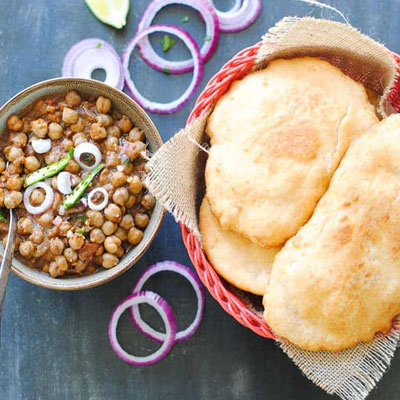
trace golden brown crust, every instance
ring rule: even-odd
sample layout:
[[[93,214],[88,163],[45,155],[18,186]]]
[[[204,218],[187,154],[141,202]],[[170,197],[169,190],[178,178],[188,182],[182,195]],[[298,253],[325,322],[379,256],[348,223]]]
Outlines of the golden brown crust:
[[[217,103],[213,112],[208,119],[207,130],[212,145],[206,168],[207,197],[213,212],[223,228],[235,231],[259,245],[265,247],[274,247],[282,244],[295,233],[310,217],[318,201],[328,187],[330,178],[337,167],[351,140],[378,122],[374,108],[369,102],[365,88],[325,61],[308,57],[288,60],[278,60],[271,62],[267,68],[250,74],[241,80],[234,82],[229,90]]]
[[[380,123],[363,136],[353,142],[335,173],[328,190],[319,202],[312,217],[284,247],[275,259],[268,287],[264,297],[265,319],[274,332],[302,348],[313,351],[322,350],[340,351],[363,341],[371,341],[376,332],[385,332],[390,328],[392,320],[400,311],[400,115],[394,115]]]

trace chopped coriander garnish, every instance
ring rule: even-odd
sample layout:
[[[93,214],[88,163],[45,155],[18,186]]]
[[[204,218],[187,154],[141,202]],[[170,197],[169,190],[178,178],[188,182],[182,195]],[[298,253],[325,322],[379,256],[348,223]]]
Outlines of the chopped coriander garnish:
[[[8,221],[3,209],[0,209],[0,221],[2,222],[6,222]]]
[[[130,163],[130,159],[128,157],[124,159],[123,162],[127,167],[128,167]]]
[[[211,37],[209,36],[205,37],[204,40],[205,42],[210,41],[211,41]]]
[[[162,70],[163,73],[170,75],[171,73],[169,69],[164,67]]]
[[[100,42],[98,42],[96,46],[96,48],[101,48],[102,47],[102,43]]]
[[[164,36],[161,42],[163,51],[166,52],[172,48],[175,44],[175,40],[173,39],[168,35],[164,35]]]
[[[81,228],[78,228],[76,231],[77,233],[82,235],[85,234],[85,229]]]
[[[78,215],[77,217],[81,220],[82,224],[85,224],[86,220],[86,216],[82,214]]]
[[[189,16],[186,16],[182,18],[181,21],[183,23],[187,23],[189,20],[190,19]]]

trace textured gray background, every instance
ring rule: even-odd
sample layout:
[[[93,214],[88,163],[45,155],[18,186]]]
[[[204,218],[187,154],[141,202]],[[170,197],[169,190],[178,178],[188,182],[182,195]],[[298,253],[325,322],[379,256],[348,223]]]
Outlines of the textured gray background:
[[[132,367],[119,360],[109,346],[106,331],[111,312],[120,299],[129,294],[132,284],[145,267],[160,260],[171,259],[190,265],[177,225],[167,216],[158,236],[147,253],[135,267],[114,281],[101,287],[80,292],[64,293],[38,288],[11,275],[3,320],[3,345],[0,351],[0,400],[21,399],[212,399],[326,399],[330,397],[309,382],[273,342],[258,337],[226,315],[215,301],[207,294],[205,315],[199,331],[190,340],[176,345],[166,359],[154,366],[143,368]],[[0,0],[0,104],[24,88],[39,81],[59,76],[63,57],[71,45],[84,38],[99,37],[111,42],[120,54],[135,31],[138,21],[148,1],[132,0],[127,26],[121,32],[102,24],[93,17],[82,0]],[[262,14],[255,24],[245,31],[234,34],[222,34],[216,53],[206,65],[200,90],[217,70],[239,50],[256,42],[265,31],[285,15],[311,15],[337,18],[333,14],[289,0],[265,0]],[[336,0],[329,3],[343,10],[354,26],[395,51],[400,51],[399,0]],[[166,76],[150,69],[137,57],[133,57],[131,71],[140,89],[151,98],[167,101],[183,91],[192,76]],[[181,327],[193,317],[194,296],[185,282],[175,276],[165,275],[153,279],[148,287],[158,292],[172,303]],[[205,35],[204,27],[196,13],[185,7],[169,7],[156,18],[157,22],[179,23],[201,43]],[[395,358],[389,371],[369,399],[393,399],[399,397],[400,354]],[[179,112],[170,116],[151,115],[165,141],[182,127],[194,102],[195,97]],[[133,330],[127,317],[120,323],[121,341],[128,349],[143,354],[154,348],[154,344]],[[184,58],[187,53],[183,46],[178,45],[167,54],[172,59]],[[216,0],[221,8],[229,6],[230,0]],[[179,20],[186,15],[192,17],[189,24],[181,24]],[[152,41],[159,50],[159,38],[155,36]]]

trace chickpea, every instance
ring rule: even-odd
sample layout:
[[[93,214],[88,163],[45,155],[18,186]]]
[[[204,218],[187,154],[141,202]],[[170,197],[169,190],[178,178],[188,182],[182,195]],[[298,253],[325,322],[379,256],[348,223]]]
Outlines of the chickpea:
[[[58,256],[62,254],[64,250],[64,242],[59,238],[54,238],[50,240],[50,252],[53,254]]]
[[[44,227],[46,227],[48,228],[52,226],[52,222],[54,219],[52,212],[47,212],[43,214],[42,214],[39,219],[39,224]]]
[[[60,270],[65,272],[66,271],[68,270],[68,264],[66,259],[63,255],[59,255],[55,257],[55,260],[57,265]]]
[[[128,198],[128,199],[125,204],[126,209],[127,208],[130,208],[134,206],[136,202],[136,196],[134,195],[130,195]]]
[[[3,172],[5,170],[6,164],[3,158],[0,157],[0,172]]]
[[[80,166],[79,165],[75,160],[71,159],[68,164],[65,168],[64,170],[73,174],[77,174],[80,170]]]
[[[143,141],[144,135],[142,131],[138,128],[136,127],[132,129],[131,129],[128,136],[128,140],[132,142],[141,141]]]
[[[23,121],[16,115],[12,115],[8,118],[7,123],[7,128],[13,131],[20,131],[23,125]]]
[[[77,122],[79,117],[78,113],[74,110],[70,108],[66,107],[63,110],[62,116],[62,120],[66,123],[69,124],[73,124]]]
[[[24,235],[32,233],[34,225],[34,223],[29,217],[25,217],[18,220],[17,227],[18,234]]]
[[[149,210],[153,209],[155,205],[155,200],[154,196],[149,193],[146,193],[142,198],[141,203],[143,207]]]
[[[49,249],[49,244],[47,241],[43,241],[43,242],[37,245],[36,248],[34,255],[35,258],[38,258],[46,255]]]
[[[81,248],[84,244],[85,240],[84,236],[82,234],[74,233],[73,233],[69,239],[69,244],[72,249],[77,250]]]
[[[129,228],[128,236],[128,240],[130,244],[135,245],[139,243],[142,240],[143,236],[143,232],[140,230],[134,227],[133,226],[130,230]]]
[[[123,247],[121,245],[119,248],[118,246],[117,252],[114,254],[116,254],[118,258],[120,258],[124,255],[125,251]]]
[[[90,128],[90,137],[95,141],[99,141],[107,137],[107,133],[104,127],[100,126],[102,125],[98,123],[93,123]]]
[[[40,163],[38,159],[34,156],[29,156],[25,158],[25,168],[30,172],[36,171],[40,167]]]
[[[0,188],[0,207],[3,207],[4,205],[4,197],[5,199],[4,189],[2,188]]]
[[[57,149],[58,148],[52,148],[49,152],[44,155],[44,159],[47,165],[54,163],[58,161],[62,158],[62,156]]]
[[[86,136],[83,132],[79,132],[75,134],[74,134],[72,138],[73,142],[73,143],[75,147],[82,143],[87,142],[87,140]]]
[[[128,190],[126,188],[122,187],[117,189],[116,190],[113,195],[113,202],[121,206],[124,206],[129,196]]]
[[[125,241],[127,238],[127,231],[124,229],[120,227],[119,227],[115,233],[115,236],[119,238],[121,241]]]
[[[59,270],[59,267],[58,267],[56,262],[54,261],[52,261],[49,266],[49,273],[51,276],[51,277],[55,278],[63,275],[63,272]]]
[[[111,183],[114,187],[118,187],[124,185],[126,182],[127,177],[126,176],[122,171],[114,171],[112,174],[110,179]]]
[[[111,103],[110,99],[106,98],[102,96],[99,96],[96,101],[96,107],[98,112],[101,113],[107,113],[110,111],[111,107]]]
[[[121,208],[116,205],[112,203],[105,208],[104,213],[105,217],[112,222],[119,222],[122,216],[122,213]]]
[[[97,228],[99,228],[103,225],[104,221],[104,219],[103,215],[100,211],[88,210],[86,214],[86,220],[89,225],[89,226],[93,226]]]
[[[111,168],[117,167],[120,163],[120,159],[117,153],[113,152],[112,152],[106,156],[106,167]],[[111,139],[110,137],[109,139]]]
[[[16,165],[16,162],[18,161],[14,161],[13,163],[8,165],[6,169],[6,170],[10,175],[15,174],[20,174],[22,173],[22,169],[21,165]]]
[[[109,253],[116,253],[118,248],[121,244],[122,243],[120,239],[116,236],[114,235],[106,238],[104,242],[104,246],[105,250]]]
[[[21,188],[23,184],[23,182],[22,178],[18,175],[11,175],[7,180],[6,184],[6,188],[10,190],[15,190],[19,191]]]
[[[12,191],[8,191],[5,193],[4,202],[4,206],[9,209],[15,208],[19,206],[21,204],[22,200],[22,193],[17,191],[11,190]]]
[[[14,134],[11,138],[11,141],[15,146],[20,147],[25,147],[28,141],[28,139],[25,133],[19,133],[15,135]]]
[[[81,102],[82,101],[81,97],[77,91],[73,90],[71,91],[70,91],[66,94],[65,99],[66,103],[71,107],[73,107],[78,106]]]
[[[70,263],[76,262],[78,259],[78,252],[73,249],[69,247],[65,249],[63,254],[67,261]]]
[[[105,141],[105,146],[106,150],[113,152],[115,152],[117,151],[118,143],[119,142],[117,137],[113,136],[109,136]]]
[[[104,242],[106,238],[104,234],[101,229],[97,228],[94,228],[90,233],[90,241],[94,243],[98,243],[100,244]]]
[[[24,157],[24,153],[22,149],[18,147],[13,146],[9,146],[4,149],[4,152],[8,161],[13,162],[19,158]]]
[[[79,273],[83,272],[86,268],[87,266],[86,262],[84,262],[80,260],[78,260],[75,265],[74,267],[74,271],[78,273]]]
[[[101,256],[104,252],[104,246],[102,245],[100,245],[96,251],[95,254],[95,256]]]
[[[71,132],[75,133],[79,132],[83,132],[85,127],[85,124],[82,118],[78,118],[78,120],[75,124],[71,124],[70,127]]]
[[[122,219],[120,224],[121,228],[128,230],[134,226],[134,220],[131,214],[125,214]]]
[[[58,236],[58,227],[56,226],[52,226],[54,227],[49,228],[47,232],[48,238],[53,238],[57,236]]]
[[[119,121],[119,126],[122,131],[127,133],[128,132],[132,129],[132,123],[129,118],[125,115],[123,115],[121,119]]]
[[[137,213],[135,216],[134,221],[135,219],[135,225],[140,228],[145,228],[148,224],[149,220],[149,216],[147,214],[143,213]]]
[[[113,122],[113,119],[110,115],[106,114],[99,114],[97,117],[97,122],[103,126],[106,127],[111,126]]]
[[[120,130],[118,126],[114,125],[112,126],[107,127],[107,133],[109,137],[111,136],[119,138],[120,136]]]
[[[31,241],[27,240],[28,241],[21,242],[21,244],[19,246],[19,251],[22,256],[28,258],[28,257],[32,257],[35,249],[34,246],[34,245]]]
[[[34,227],[32,233],[29,238],[29,239],[35,243],[39,244],[43,242],[45,235],[44,237],[44,232],[42,228],[38,227]]]
[[[110,171],[106,168],[102,170],[99,177],[99,183],[102,187],[103,186],[109,182],[110,178]]]
[[[47,263],[42,267],[42,271],[46,273],[49,273],[49,264]]]
[[[60,235],[63,236],[67,236],[67,233],[72,229],[72,225],[71,223],[67,221],[63,221],[58,227]]]
[[[62,146],[65,151],[69,151],[73,145],[73,142],[72,141],[68,139],[64,139],[62,142]]]
[[[129,189],[130,193],[134,194],[138,194],[142,191],[143,187],[143,185],[141,179],[140,180],[139,176],[135,175],[134,177],[133,175],[131,182],[129,182]]]
[[[102,256],[102,266],[107,269],[113,268],[114,267],[118,264],[119,260],[117,256],[113,254],[108,253],[104,253]]]
[[[114,223],[110,221],[106,221],[102,226],[102,230],[105,235],[108,236],[112,235],[117,229],[117,225]]]
[[[42,189],[34,189],[31,194],[30,197],[30,201],[32,205],[37,206],[43,203],[44,199],[45,199],[45,195]]]
[[[134,167],[133,163],[130,162],[130,163],[124,165],[123,171],[125,174],[125,175],[129,176],[133,173]]]
[[[23,118],[22,122],[23,122],[22,128],[22,132],[26,134],[29,134],[31,132],[30,127],[30,123],[28,119],[27,118]]]
[[[53,122],[49,124],[48,135],[52,140],[57,140],[62,138],[63,136],[63,129],[61,125],[55,122]]]
[[[47,123],[44,119],[40,118],[39,119],[32,121],[31,120],[30,127],[31,129],[34,134],[40,138],[45,138],[47,135],[48,131],[48,127]]]
[[[126,147],[126,154],[129,158],[129,159],[133,161],[134,160],[139,156],[141,152],[146,150],[146,146],[143,142],[139,141],[135,141],[137,142],[131,143]]]

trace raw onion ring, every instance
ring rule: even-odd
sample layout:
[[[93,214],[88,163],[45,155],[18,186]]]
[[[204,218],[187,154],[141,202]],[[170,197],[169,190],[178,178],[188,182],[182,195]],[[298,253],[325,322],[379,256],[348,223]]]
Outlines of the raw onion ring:
[[[26,209],[29,213],[33,215],[40,214],[44,212],[52,205],[54,198],[54,192],[48,183],[42,181],[30,186],[25,190],[23,198],[24,205]],[[30,197],[34,189],[41,188],[45,191],[45,198],[43,202],[38,206],[33,206],[30,201]]]
[[[75,161],[79,164],[82,169],[89,170],[93,170],[96,166],[100,164],[102,157],[102,156],[98,147],[93,144],[88,142],[83,142],[85,143],[81,143],[75,148],[74,153],[74,157]],[[81,161],[80,158],[84,153],[87,153],[92,155],[95,157],[95,161],[93,165],[89,166]]]
[[[138,25],[137,35],[147,28],[151,26],[152,21],[158,12],[166,6],[174,4],[179,4],[191,7],[195,9],[200,13],[206,24],[206,38],[210,40],[205,40],[200,50],[200,53],[203,63],[207,62],[214,52],[218,42],[219,32],[219,24],[217,15],[212,6],[205,0],[154,0],[149,5],[145,11]],[[169,72],[179,74],[188,72],[193,70],[195,64],[192,59],[177,61],[170,61],[163,58],[155,52],[148,38],[144,37],[139,44],[140,54],[147,64],[157,70],[162,71],[168,70]]]
[[[112,347],[116,354],[124,361],[133,365],[142,366],[154,364],[164,358],[169,352],[175,342],[176,326],[175,319],[169,305],[161,297],[154,293],[149,291],[142,291],[144,292],[134,294],[128,297],[118,304],[113,312],[109,323],[108,330],[109,340]],[[165,326],[166,333],[164,335],[165,339],[162,345],[157,351],[150,355],[142,357],[131,355],[124,350],[119,343],[117,337],[117,326],[119,319],[124,311],[130,307],[135,306],[142,303],[146,303],[154,308],[158,312],[162,319]]]
[[[72,179],[71,181],[72,174],[66,171],[61,171],[57,176],[57,188],[61,193],[66,195],[71,193],[72,191]]]
[[[146,110],[158,113],[171,113],[177,111],[182,108],[194,93],[200,83],[203,70],[203,65],[197,45],[193,39],[183,30],[177,27],[170,25],[154,25],[138,33],[130,42],[124,52],[122,58],[122,62],[124,70],[126,83],[128,89],[132,97]],[[157,103],[149,100],[140,94],[130,76],[129,67],[130,56],[133,50],[140,40],[153,32],[165,32],[176,36],[182,40],[188,48],[192,55],[194,62],[194,67],[192,80],[189,86],[183,94],[177,99],[168,103]]]
[[[215,7],[213,0],[208,0],[214,8],[218,17],[219,23],[219,29],[221,32],[230,33],[241,31],[249,26],[257,19],[261,12],[262,4],[262,0],[244,0],[239,8],[237,8],[238,2],[240,5],[240,1],[236,1],[235,5],[231,10],[224,12],[218,11]]]
[[[150,277],[157,273],[167,271],[174,272],[182,276],[187,279],[193,288],[196,294],[198,302],[196,316],[190,325],[185,329],[176,333],[175,341],[184,341],[193,335],[199,326],[201,321],[204,310],[204,304],[205,300],[203,287],[198,277],[191,269],[176,262],[170,261],[164,261],[154,264],[145,270],[136,283],[133,289],[132,294],[141,292],[144,285]],[[133,305],[130,310],[132,320],[135,326],[143,333],[152,339],[159,342],[164,342],[166,339],[166,334],[155,330],[146,323],[141,317],[139,307],[138,305]]]
[[[62,68],[62,76],[67,77],[77,77],[91,79],[92,72],[96,69],[104,69],[106,73],[105,83],[118,89],[122,90],[124,83],[123,71],[119,56],[112,45],[102,39],[94,38],[89,38],[81,41],[72,46],[65,56]]]
[[[108,192],[103,187],[99,187],[94,189],[88,194],[88,199],[87,199],[89,207],[92,210],[99,211],[103,209],[107,206],[109,198]],[[93,203],[92,198],[96,192],[100,192],[103,194],[104,200],[99,204]]]

